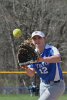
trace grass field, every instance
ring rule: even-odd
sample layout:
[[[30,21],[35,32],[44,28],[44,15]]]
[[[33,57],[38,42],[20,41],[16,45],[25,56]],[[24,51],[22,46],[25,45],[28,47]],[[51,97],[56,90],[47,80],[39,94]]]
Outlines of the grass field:
[[[32,96],[32,97],[29,95],[0,95],[0,100],[38,100],[38,96]],[[60,100],[67,100],[67,95],[63,95],[63,96],[58,99]]]

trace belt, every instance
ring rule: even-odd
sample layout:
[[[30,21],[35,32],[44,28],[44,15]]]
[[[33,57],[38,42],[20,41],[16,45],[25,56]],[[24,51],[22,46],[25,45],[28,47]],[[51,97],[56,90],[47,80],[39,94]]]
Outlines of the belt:
[[[59,83],[60,81],[59,79],[58,81],[54,81],[54,83]]]
[[[59,80],[55,81],[51,81],[47,84],[58,83],[61,81]]]
[[[43,82],[47,84],[58,83],[61,81],[59,80],[55,81],[51,81],[47,82],[43,80],[40,80]]]

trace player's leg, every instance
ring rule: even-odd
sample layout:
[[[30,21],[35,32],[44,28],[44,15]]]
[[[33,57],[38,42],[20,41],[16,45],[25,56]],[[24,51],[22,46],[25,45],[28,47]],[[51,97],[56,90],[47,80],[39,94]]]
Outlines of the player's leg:
[[[48,87],[50,87],[50,85],[48,85],[43,82],[41,82],[40,85],[40,98],[37,100],[47,100],[46,97],[47,99],[50,95],[49,90],[48,92]]]
[[[65,85],[63,81],[62,81],[58,83],[54,83],[50,85],[47,85],[43,83],[41,83],[40,88],[41,89],[40,92],[40,96],[39,100],[57,100],[57,98],[58,98],[63,94],[65,89]]]

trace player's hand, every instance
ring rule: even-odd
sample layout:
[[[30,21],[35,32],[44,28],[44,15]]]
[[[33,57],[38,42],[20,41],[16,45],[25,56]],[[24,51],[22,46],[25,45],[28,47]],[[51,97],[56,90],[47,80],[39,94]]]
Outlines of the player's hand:
[[[39,57],[37,60],[37,62],[43,62],[43,58]]]
[[[26,66],[21,66],[21,68],[26,70],[27,69],[29,68]]]

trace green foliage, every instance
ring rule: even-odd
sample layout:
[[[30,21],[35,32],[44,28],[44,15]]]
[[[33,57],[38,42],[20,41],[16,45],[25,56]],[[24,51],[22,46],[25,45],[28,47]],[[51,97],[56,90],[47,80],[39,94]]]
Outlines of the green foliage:
[[[26,95],[0,95],[0,100],[37,100],[38,98],[38,96],[34,96]],[[60,98],[59,100],[67,100],[67,95],[64,95],[61,97]]]
[[[60,100],[67,100],[67,95],[63,95],[63,96],[58,99]]]
[[[0,100],[10,100],[8,99],[13,100],[37,100],[38,97],[36,96],[31,97],[30,95],[0,95]]]

